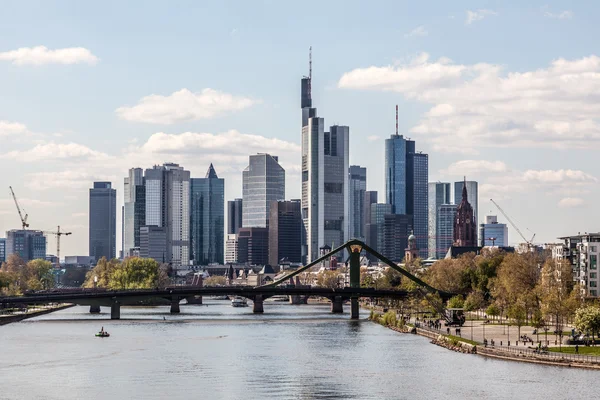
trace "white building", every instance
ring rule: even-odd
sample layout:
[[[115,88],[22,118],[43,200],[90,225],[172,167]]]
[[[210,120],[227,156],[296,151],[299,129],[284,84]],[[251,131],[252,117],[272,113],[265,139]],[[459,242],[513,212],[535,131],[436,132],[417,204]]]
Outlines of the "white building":
[[[233,264],[237,263],[238,257],[238,234],[228,234],[227,236],[225,254],[225,264]]]
[[[569,260],[572,266],[573,276],[573,280],[581,286],[583,294],[590,297],[599,297],[600,281],[598,275],[598,262],[600,255],[600,233],[585,233],[574,236],[560,237],[565,242],[561,250],[558,246],[552,247],[552,255],[554,259],[560,260],[565,259]]]
[[[497,216],[494,215],[486,216],[485,223],[481,224],[480,225],[479,239],[482,247],[487,246],[493,246],[504,247],[508,246],[508,228],[506,224],[498,223]]]

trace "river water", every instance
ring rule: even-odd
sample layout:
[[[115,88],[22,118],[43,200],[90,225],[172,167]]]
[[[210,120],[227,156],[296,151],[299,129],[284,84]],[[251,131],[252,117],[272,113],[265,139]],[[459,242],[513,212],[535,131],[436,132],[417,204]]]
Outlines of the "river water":
[[[250,308],[232,308],[227,301],[207,300],[204,306],[182,306],[180,315],[170,315],[168,307],[122,308],[120,321],[110,321],[110,309],[104,309],[101,315],[89,315],[89,307],[75,307],[36,318],[0,327],[0,399],[350,399],[567,399],[598,398],[595,383],[600,372],[497,360],[451,352],[431,344],[423,337],[397,333],[365,320],[367,314],[362,310],[361,321],[350,321],[348,310],[342,315],[330,315],[328,305],[293,306],[284,303],[266,302],[264,315],[253,315]],[[93,335],[102,327],[111,333],[111,338],[97,338]]]

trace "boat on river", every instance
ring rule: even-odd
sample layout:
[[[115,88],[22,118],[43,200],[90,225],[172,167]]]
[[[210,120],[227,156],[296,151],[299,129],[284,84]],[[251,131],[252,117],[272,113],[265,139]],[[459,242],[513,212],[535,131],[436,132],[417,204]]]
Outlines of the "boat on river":
[[[109,337],[110,335],[106,330],[105,332],[102,328],[102,330],[94,335],[97,337]]]
[[[247,301],[247,299],[239,296],[237,296],[232,299],[232,306],[235,307],[246,307],[248,306]]]

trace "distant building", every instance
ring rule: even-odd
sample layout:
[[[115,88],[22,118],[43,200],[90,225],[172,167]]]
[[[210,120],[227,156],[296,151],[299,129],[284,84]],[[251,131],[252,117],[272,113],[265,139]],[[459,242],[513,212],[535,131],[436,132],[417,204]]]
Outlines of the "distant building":
[[[508,228],[506,224],[498,223],[497,216],[486,216],[486,220],[485,224],[480,224],[480,235],[479,235],[481,246],[496,246],[503,247],[508,246]]]
[[[168,263],[167,246],[167,230],[165,227],[151,226],[144,226],[140,228],[140,248],[139,253],[141,258],[151,258],[160,263]]]
[[[388,214],[383,216],[383,229],[381,229],[382,237],[380,241],[382,247],[379,252],[391,260],[397,262],[402,262],[405,256],[405,252],[408,246],[408,234],[406,233],[412,231],[412,216],[401,214]]]
[[[191,178],[191,217],[190,226],[191,230],[190,235],[191,240],[192,256],[195,265],[206,265],[212,263],[217,263],[222,264],[224,260],[224,179],[218,178],[215,169],[211,163],[205,178]]]
[[[467,199],[473,210],[474,221],[477,227],[479,222],[478,215],[478,182],[474,181],[465,181],[454,182],[454,204],[458,205],[462,202],[462,197],[463,187],[466,186],[467,190]],[[476,234],[477,237],[477,231]]]
[[[363,223],[364,242],[369,246],[375,249],[377,245],[376,240],[376,225],[371,223],[371,210],[372,204],[376,204],[378,196],[377,191],[366,191],[364,200]],[[374,260],[376,258],[368,253],[367,257]]]
[[[271,203],[269,225],[269,264],[276,267],[283,260],[289,263],[301,263],[301,257],[302,220],[301,211],[301,204],[300,200],[294,200],[290,201],[275,201]]]
[[[96,261],[93,257],[87,256],[65,256],[64,262],[64,266],[67,267],[89,267],[93,265],[95,265]]]
[[[146,225],[145,219],[146,217],[146,197],[143,173],[143,168],[130,168],[128,176],[124,178],[124,202],[122,219],[123,219],[122,231],[123,253],[124,258],[130,254],[130,249],[135,248],[139,248],[140,244],[140,227]]]
[[[242,213],[242,226],[246,228],[249,227],[268,227],[269,212],[271,201],[285,200],[285,171],[278,162],[278,157],[267,154],[258,154],[249,156],[249,165],[243,170],[243,190]]]
[[[239,198],[232,201],[228,201],[227,208],[228,221],[227,234],[237,234],[239,230],[242,226],[242,220],[243,200]]]
[[[477,227],[474,215],[474,211],[469,202],[468,201],[468,196],[467,187],[465,184],[462,188],[462,199],[456,210],[456,216],[454,224],[454,230],[453,234],[454,238],[454,246],[459,247],[477,247]]]
[[[46,255],[46,249],[47,241],[42,231],[30,230],[11,230],[6,232],[5,249],[5,260],[8,260],[11,254],[16,254],[26,262],[37,259],[45,259]]]
[[[441,236],[438,227],[437,220],[439,207],[446,204],[452,204],[451,197],[451,183],[435,182],[429,182],[428,187],[429,192],[428,196],[428,257],[440,259],[440,255],[437,251],[438,247],[438,238]],[[445,255],[445,251],[441,256]]]
[[[145,220],[146,226],[154,226],[165,228],[166,236],[166,247],[162,249],[152,249],[155,254],[164,253],[164,260],[176,267],[189,265],[190,255],[190,172],[177,164],[171,163],[166,163],[161,166],[156,165],[151,169],[146,169],[144,176],[146,191],[146,213]],[[143,252],[141,242],[140,235],[140,251]]]
[[[365,209],[364,205],[366,189],[366,168],[355,165],[349,166],[349,232],[348,239],[355,238],[363,240],[365,236],[364,231],[364,215]]]
[[[269,253],[269,228],[255,227],[248,228],[244,227],[239,230],[238,237],[238,263],[246,263],[249,265],[267,265],[269,261],[268,259]]]
[[[238,263],[238,234],[228,234],[227,237],[225,251],[225,264],[233,264]]]
[[[458,205],[452,204],[444,204],[438,207],[436,222],[436,228],[437,236],[436,240],[435,257],[437,259],[443,259],[454,242],[454,227]]]
[[[5,262],[6,260],[6,239],[4,238],[0,238],[0,263]]]
[[[112,259],[116,257],[116,190],[112,188],[111,182],[94,182],[93,188],[89,189],[89,255],[99,261],[103,256],[108,260]]]
[[[371,243],[366,244],[386,256],[386,254],[383,254],[384,248],[384,229],[385,215],[392,214],[392,205],[388,203],[376,203],[371,205],[370,228],[370,232],[369,234]]]
[[[553,258],[557,260],[568,260],[572,268],[573,275],[572,279],[581,286],[583,295],[591,297],[599,297],[600,279],[598,275],[600,255],[600,233],[585,233],[571,236],[559,237],[564,243],[563,247],[554,246],[552,253]]]

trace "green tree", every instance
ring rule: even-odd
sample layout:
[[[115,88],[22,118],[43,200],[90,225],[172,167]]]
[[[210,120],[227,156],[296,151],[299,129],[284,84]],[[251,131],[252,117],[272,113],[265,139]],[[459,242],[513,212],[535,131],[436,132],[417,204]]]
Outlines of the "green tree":
[[[590,305],[577,309],[575,315],[575,325],[577,329],[588,334],[592,334],[592,343],[594,343],[594,339],[600,330],[600,308],[596,305]]]
[[[463,308],[464,306],[464,299],[462,295],[458,295],[453,297],[448,300],[448,308]]]
[[[330,288],[338,288],[340,284],[340,277],[338,271],[325,270],[318,274],[317,279],[317,284],[319,287]]]
[[[499,307],[495,304],[493,303],[489,305],[486,310],[486,314],[495,318],[495,317],[499,316],[501,312]]]
[[[211,276],[203,280],[203,286],[209,287],[212,286],[225,286],[227,282],[226,278],[223,276]]]
[[[466,311],[472,311],[481,309],[484,306],[485,302],[483,294],[478,290],[477,290],[468,294],[466,298],[464,303],[464,307]]]
[[[507,314],[508,317],[511,318],[518,327],[518,334],[520,339],[520,331],[521,327],[525,324],[527,315],[524,303],[525,302],[519,301],[513,304],[508,307]]]

